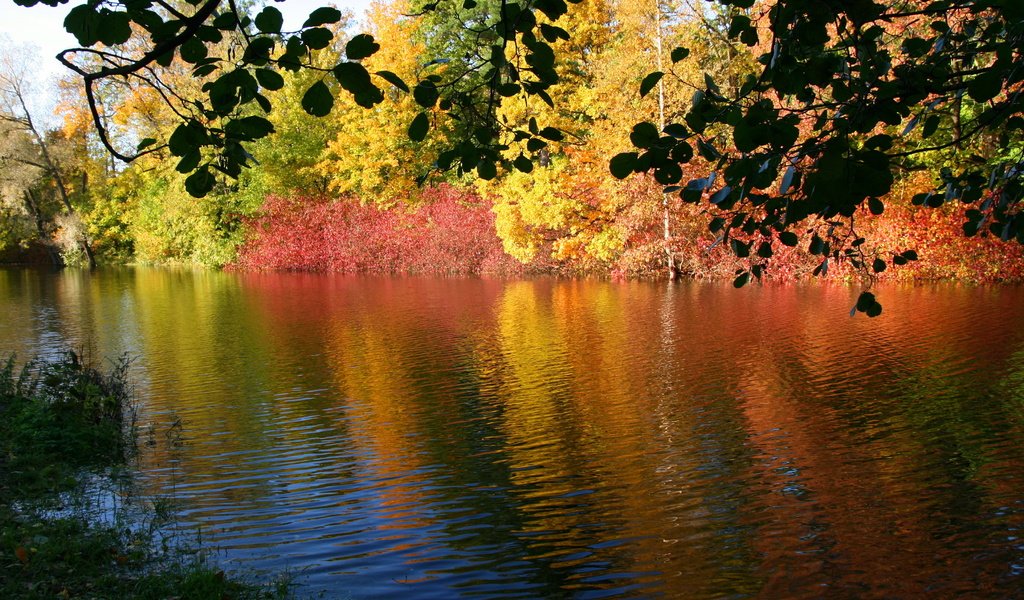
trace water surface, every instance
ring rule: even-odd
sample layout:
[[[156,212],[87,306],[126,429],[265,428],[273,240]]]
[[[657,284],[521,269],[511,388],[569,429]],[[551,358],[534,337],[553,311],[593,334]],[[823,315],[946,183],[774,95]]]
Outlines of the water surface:
[[[562,597],[1008,597],[1024,589],[1024,290],[1017,288],[906,287],[877,290],[886,310],[880,318],[848,317],[858,290],[826,286],[769,286],[736,291],[730,285],[230,274],[136,269],[90,273],[0,270],[0,349],[48,355],[69,344],[106,356],[130,352],[149,437],[141,465],[148,493],[173,495],[181,504],[183,525],[201,527],[202,538],[229,565],[266,571],[293,570],[308,590],[345,598]]]

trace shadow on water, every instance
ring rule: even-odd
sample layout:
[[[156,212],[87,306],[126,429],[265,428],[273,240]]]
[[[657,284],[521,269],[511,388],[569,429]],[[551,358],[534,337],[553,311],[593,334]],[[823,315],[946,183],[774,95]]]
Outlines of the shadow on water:
[[[182,418],[185,444],[156,444],[143,457],[143,473],[153,494],[173,493],[184,506],[184,519],[227,559],[260,569],[296,568],[310,589],[351,597],[639,597],[911,597],[919,595],[1005,597],[1024,586],[1024,543],[1017,536],[1024,519],[1024,291],[1014,288],[907,287],[880,290],[885,311],[880,319],[848,318],[857,290],[827,286],[769,286],[740,291],[719,285],[243,274],[127,269],[94,273],[0,270],[0,341],[21,354],[52,352],[66,344],[88,345],[103,355],[133,354],[145,420],[159,424]]]

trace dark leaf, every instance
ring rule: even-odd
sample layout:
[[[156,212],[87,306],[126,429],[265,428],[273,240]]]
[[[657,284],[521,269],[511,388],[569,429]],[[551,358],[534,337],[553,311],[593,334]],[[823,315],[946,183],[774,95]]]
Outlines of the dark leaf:
[[[610,162],[610,171],[612,175],[618,179],[624,179],[633,172],[637,162],[638,154],[634,152],[621,153],[612,158]]]
[[[314,27],[322,25],[335,23],[341,20],[342,14],[337,8],[331,7],[321,7],[312,11],[307,19],[303,24],[302,28]]]
[[[254,22],[256,26],[261,32],[275,34],[280,33],[283,22],[283,16],[279,9],[272,6],[266,6],[260,13],[256,15]]]
[[[197,149],[187,153],[181,158],[176,166],[176,170],[180,173],[187,173],[193,171],[198,165],[201,159],[201,152]]]
[[[433,107],[436,103],[439,97],[439,93],[436,86],[432,81],[425,80],[418,83],[413,90],[413,95],[416,103],[425,108]]]
[[[484,180],[491,180],[495,178],[497,174],[496,166],[493,161],[484,159],[479,162],[477,166],[477,173],[480,178]]]
[[[783,231],[778,234],[779,241],[784,245],[790,247],[795,247],[798,243],[798,237],[796,233],[789,231]]]
[[[424,140],[429,130],[429,119],[426,112],[420,112],[413,120],[408,130],[408,135],[411,140],[419,142]]]
[[[642,81],[640,87],[640,96],[644,97],[660,82],[664,75],[664,72],[656,71],[647,75]]]
[[[193,64],[200,62],[207,57],[208,51],[206,46],[203,42],[196,38],[192,38],[185,42],[180,48],[179,52],[183,61]]]
[[[346,45],[346,55],[349,60],[359,60],[371,56],[380,49],[380,44],[376,43],[371,35],[365,33],[354,36]]]
[[[369,73],[362,64],[351,62],[342,62],[335,66],[333,73],[342,87],[354,95],[370,91],[377,88],[374,87]]]
[[[317,27],[304,30],[301,34],[301,38],[305,45],[311,49],[315,50],[325,48],[329,46],[335,34],[329,29],[321,27]]]
[[[646,149],[652,147],[659,139],[659,133],[657,128],[650,122],[639,123],[634,126],[630,135],[630,140],[636,147]]]
[[[400,90],[407,93],[411,91],[406,83],[398,76],[393,72],[381,70],[383,71],[377,71],[375,74],[381,77]]]
[[[564,139],[564,134],[559,130],[555,128],[551,127],[545,127],[538,132],[540,136],[552,141],[560,141]]]
[[[310,115],[320,117],[324,116],[330,113],[334,103],[334,99],[327,85],[322,80],[316,82],[307,90],[302,99],[301,104],[304,110]]]
[[[201,198],[205,196],[213,187],[215,180],[207,165],[203,165],[185,180],[185,187],[187,192],[194,197]]]

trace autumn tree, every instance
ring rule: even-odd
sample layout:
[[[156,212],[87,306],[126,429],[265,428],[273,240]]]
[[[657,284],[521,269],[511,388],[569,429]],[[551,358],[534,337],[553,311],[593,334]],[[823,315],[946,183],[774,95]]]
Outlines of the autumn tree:
[[[725,42],[724,49],[750,48],[756,57],[756,70],[741,79],[709,69],[683,118],[661,124],[648,118],[631,129],[630,142],[636,149],[618,154],[609,165],[615,177],[647,172],[682,201],[710,207],[708,228],[748,266],[737,273],[737,286],[762,275],[780,247],[805,243],[821,274],[838,261],[853,265],[867,275],[916,258],[911,249],[893,249],[889,254],[867,253],[857,225],[864,215],[881,212],[899,171],[921,168],[923,161],[939,167],[935,189],[915,199],[928,207],[956,201],[971,207],[963,231],[1022,240],[1020,136],[1024,5],[1014,0],[933,0],[818,2],[795,0],[720,0],[694,9]],[[149,81],[148,69],[178,57],[193,66],[193,75],[213,78],[197,95],[182,97],[180,123],[166,145],[188,171],[187,190],[200,197],[213,189],[217,175],[235,177],[251,162],[246,146],[272,133],[272,124],[262,115],[273,108],[267,91],[279,87],[280,72],[309,70],[321,74],[302,95],[302,107],[311,115],[325,116],[336,103],[328,77],[359,106],[370,109],[384,100],[384,89],[407,91],[422,110],[408,130],[414,141],[427,137],[432,121],[429,111],[440,110],[459,122],[459,133],[437,157],[436,168],[492,179],[502,170],[532,168],[505,153],[517,144],[533,142],[539,153],[561,130],[544,122],[535,129],[500,119],[506,100],[524,94],[554,108],[561,96],[555,46],[574,34],[562,24],[569,8],[564,0],[485,1],[443,0],[411,6],[413,11],[448,24],[428,44],[436,69],[421,71],[413,82],[384,69],[370,71],[363,63],[380,49],[372,36],[355,36],[346,44],[344,56],[327,71],[310,62],[311,52],[329,45],[335,34],[323,25],[339,21],[340,12],[318,8],[298,31],[283,31],[280,11],[268,5],[253,18],[225,0],[206,0],[190,6],[153,2],[86,3],[73,8],[65,24],[84,47],[61,55],[81,77],[92,108],[97,82],[121,76]],[[653,71],[640,83],[640,93],[650,93],[672,73],[669,65]],[[669,49],[669,64],[687,67],[687,47]],[[881,308],[868,291],[856,307],[871,316]],[[146,138],[130,156],[105,143],[124,158],[155,150],[156,142]],[[222,53],[215,46],[228,34],[238,40],[237,51]],[[700,159],[712,168],[695,178],[684,168]],[[101,59],[102,67],[90,67],[74,58],[88,53]],[[40,0],[17,0],[31,6]]]
[[[78,211],[73,204],[65,142],[59,131],[50,131],[36,117],[30,103],[32,52],[29,48],[9,46],[0,51],[0,121],[5,122],[4,142],[0,148],[0,162],[8,173],[4,178],[7,190],[5,195],[22,196],[41,239],[46,239],[48,231],[67,240],[67,246],[80,248],[89,267],[95,267],[95,259]],[[46,210],[47,194],[55,195],[60,207],[57,211]]]

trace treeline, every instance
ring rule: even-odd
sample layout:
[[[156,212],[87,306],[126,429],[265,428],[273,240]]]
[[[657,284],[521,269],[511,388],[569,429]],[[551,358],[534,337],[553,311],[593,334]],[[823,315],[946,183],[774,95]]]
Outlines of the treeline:
[[[81,91],[70,83],[61,89],[60,128],[44,129],[25,101],[30,59],[14,51],[1,66],[0,181],[3,196],[0,240],[9,261],[36,252],[39,259],[80,265],[89,261],[191,264],[254,269],[456,273],[545,271],[605,273],[626,276],[662,275],[670,261],[684,276],[731,277],[746,265],[707,227],[717,208],[709,202],[687,203],[650,177],[615,178],[609,171],[610,158],[635,146],[635,122],[681,122],[710,77],[728,98],[759,68],[755,58],[766,51],[727,35],[739,15],[758,23],[771,3],[762,1],[747,9],[699,1],[585,0],[571,7],[550,34],[560,83],[550,90],[551,103],[526,95],[514,85],[502,90],[501,120],[534,134],[505,153],[508,168],[492,172],[488,162],[464,177],[437,167],[457,141],[476,134],[438,109],[423,112],[414,95],[386,85],[384,101],[367,108],[325,74],[343,54],[349,31],[367,31],[382,48],[362,62],[370,74],[413,82],[433,73],[470,82],[484,75],[468,67],[481,45],[467,33],[501,9],[498,0],[444,4],[422,16],[410,16],[419,8],[400,1],[374,4],[358,27],[351,16],[332,26],[337,36],[313,57],[325,72],[307,69],[287,74],[255,70],[260,92],[274,101],[267,117],[275,132],[252,142],[250,166],[235,179],[219,175],[212,192],[197,200],[184,183],[192,157],[177,158],[165,150],[143,156],[129,166],[115,164],[99,144]],[[937,209],[912,205],[915,194],[932,190],[941,170],[953,162],[986,152],[983,138],[977,147],[923,153],[914,169],[899,173],[881,216],[866,210],[857,228],[866,234],[865,254],[891,259],[914,249],[921,260],[879,274],[883,277],[1015,280],[1024,277],[1022,246],[993,237],[963,237],[964,208],[950,202]],[[105,82],[98,94],[112,145],[129,149],[149,141],[174,144],[176,98],[196,97],[216,77],[202,66],[203,51],[183,47],[179,56],[150,75],[158,86],[131,80]],[[807,277],[821,263],[808,253],[784,246],[772,251],[766,277],[783,279]],[[309,97],[318,80],[334,95],[329,115],[314,117],[324,104]],[[716,165],[700,157],[690,162],[682,181],[709,176]],[[950,136],[960,118],[946,116],[928,121],[936,136]],[[885,41],[897,52],[907,33],[894,28]],[[831,265],[828,276],[854,276],[848,264]],[[723,130],[716,147],[734,148],[734,138]],[[965,97],[958,108],[965,116],[979,107]],[[654,69],[667,73],[659,82],[644,78]],[[685,46],[687,57],[671,50]]]

